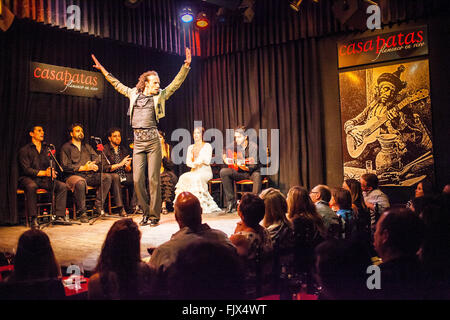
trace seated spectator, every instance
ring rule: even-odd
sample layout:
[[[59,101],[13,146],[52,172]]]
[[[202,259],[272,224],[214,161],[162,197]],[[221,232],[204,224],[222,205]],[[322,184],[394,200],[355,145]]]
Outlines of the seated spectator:
[[[408,208],[415,214],[421,218],[423,217],[423,212],[428,208],[434,204],[435,200],[435,198],[430,196],[423,196],[421,197],[416,197],[412,199],[408,202],[407,207]]]
[[[25,232],[20,236],[14,260],[14,272],[6,279],[6,283],[0,291],[0,295],[7,299],[46,300],[65,299],[65,293],[61,278],[61,271],[56,259],[48,236],[43,231],[36,229],[32,229]]]
[[[407,202],[406,207],[412,209],[410,210],[415,211],[414,207],[413,209],[415,199],[426,198],[432,198],[434,194],[432,183],[428,180],[423,180],[417,184],[416,188],[414,192],[414,197],[410,200]],[[420,199],[419,201],[415,201],[416,205],[420,205],[421,203]]]
[[[273,245],[274,261],[273,274],[274,288],[278,287],[280,276],[282,272],[288,273],[292,273],[293,263],[294,237],[294,232],[291,222],[286,218],[287,208],[286,197],[278,190],[273,188],[269,188],[261,192],[260,196],[264,201],[265,209],[265,213],[262,224],[269,232]]]
[[[427,276],[428,294],[427,298],[436,299],[450,299],[450,252],[449,248],[450,240],[450,195],[443,194],[431,200],[430,200],[420,213],[419,217],[421,217],[425,225],[425,238],[419,256],[424,266]],[[424,199],[425,197],[415,199]]]
[[[397,207],[392,207],[384,212],[377,223],[376,230],[374,237],[374,247],[383,262],[379,265],[381,272],[381,290],[377,290],[377,298],[386,299],[397,299],[401,300],[410,299],[421,299],[425,297],[424,286],[424,272],[417,256],[417,253],[422,244],[424,237],[424,223],[407,208]]]
[[[341,300],[348,299],[353,300],[366,299],[370,298],[370,293],[366,285],[367,277],[367,267],[371,265],[371,261],[370,256],[365,248],[359,242],[347,240],[338,240],[334,239],[323,242],[316,247],[315,252],[315,277],[317,282],[322,288],[319,298],[321,300]]]
[[[256,298],[268,294],[271,289],[271,277],[273,265],[273,247],[269,232],[259,224],[264,217],[265,211],[264,201],[256,195],[252,193],[245,193],[241,199],[237,209],[241,221],[238,221],[234,234],[229,238],[236,247],[238,253],[243,259],[246,270],[246,279],[245,283],[246,291],[246,298],[251,299]]]
[[[326,230],[323,222],[321,216],[317,213],[316,208],[310,197],[306,188],[299,186],[294,186],[289,191],[287,196],[288,216],[294,227],[295,243],[295,252],[294,257],[296,273],[310,273],[312,270],[314,259],[314,248],[326,238]]]
[[[356,230],[355,220],[355,216],[354,212],[352,208],[352,202],[351,195],[349,191],[343,188],[338,187],[333,189],[330,204],[338,208],[337,214],[339,217],[341,224],[342,238],[349,239]]]
[[[364,201],[366,205],[369,210],[371,218],[371,233],[373,234],[375,230],[377,221],[378,221],[379,217],[384,210],[390,207],[389,197],[378,188],[379,182],[377,175],[372,173],[365,173],[360,177],[360,181],[362,192],[363,190]]]
[[[331,199],[331,192],[328,186],[324,185],[317,185],[310,191],[309,195],[311,199],[314,203],[316,207],[317,212],[322,218],[325,227],[327,231],[328,237],[336,237],[336,233],[339,227],[339,219],[336,213],[330,208],[329,203]]]
[[[88,298],[94,300],[112,300],[141,299],[151,297],[150,284],[152,279],[151,270],[148,265],[142,262],[140,256],[140,244],[141,234],[137,225],[131,218],[125,218],[115,222],[110,229],[103,244],[102,250],[94,274],[89,278],[88,291]]]
[[[360,182],[355,179],[346,179],[343,183],[342,187],[350,192],[352,201],[352,208],[354,212],[358,230],[364,232],[370,232],[370,214],[369,210],[364,201],[363,191],[362,191]]]
[[[210,300],[235,300],[244,299],[244,268],[237,254],[222,244],[214,241],[209,241],[201,240],[197,242],[191,242],[184,248],[180,250],[168,276],[168,285],[169,299]]]
[[[236,254],[236,249],[233,245],[230,240],[224,232],[209,227],[207,223],[202,223],[202,209],[199,201],[191,192],[183,192],[178,195],[174,205],[175,213],[175,218],[179,226],[180,230],[172,235],[171,239],[153,250],[149,264],[152,269],[157,273],[157,285],[158,297],[163,298],[167,297],[168,293],[167,281],[167,277],[174,264],[177,260],[179,252],[191,244],[202,240],[218,242],[232,252]]]

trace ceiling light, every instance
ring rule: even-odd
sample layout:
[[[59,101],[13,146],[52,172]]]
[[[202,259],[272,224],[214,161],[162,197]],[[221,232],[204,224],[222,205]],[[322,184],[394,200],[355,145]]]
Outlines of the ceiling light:
[[[180,19],[181,17],[182,22],[187,23],[188,23],[192,22],[194,18],[192,10],[188,7],[184,7],[186,8],[183,8],[180,14]]]

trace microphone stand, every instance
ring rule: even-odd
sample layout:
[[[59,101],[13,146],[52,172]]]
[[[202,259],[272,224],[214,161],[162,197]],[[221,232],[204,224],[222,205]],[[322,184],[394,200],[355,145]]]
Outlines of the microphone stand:
[[[103,155],[109,165],[111,164],[109,160],[104,153],[103,148],[102,140],[100,138],[94,137],[93,138],[97,144],[97,150],[101,152],[99,153],[100,167],[100,180],[101,202],[101,212],[100,216],[93,218],[88,224],[92,225],[99,219],[103,219],[111,217],[112,218],[122,218],[118,215],[106,215],[104,209],[103,188],[102,189],[103,181],[103,164],[102,155]]]
[[[50,225],[56,225],[54,224],[63,225],[82,224],[78,222],[70,222],[60,221],[56,220],[55,209],[56,206],[55,201],[55,181],[54,174],[55,170],[54,165],[55,163],[57,165],[61,172],[63,172],[63,170],[61,166],[56,159],[53,154],[54,148],[53,150],[49,147],[52,145],[46,145],[50,163],[50,170],[51,176],[50,174],[51,184],[51,201],[50,216],[49,221],[41,226],[40,229],[42,229]]]

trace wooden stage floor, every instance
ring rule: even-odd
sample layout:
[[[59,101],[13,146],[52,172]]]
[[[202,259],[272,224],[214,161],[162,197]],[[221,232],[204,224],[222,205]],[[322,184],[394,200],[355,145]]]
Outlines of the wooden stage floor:
[[[82,264],[86,272],[90,272],[94,269],[104,241],[108,231],[117,218],[110,218],[102,220],[98,220],[92,225],[86,224],[65,226],[59,225],[52,225],[41,229],[48,234],[57,260],[62,267],[72,264]],[[154,247],[159,245],[170,239],[171,235],[179,230],[179,228],[173,213],[161,216],[160,224],[156,227],[144,226],[139,226],[142,235],[141,240],[141,257],[144,259],[149,257],[147,250],[148,247]],[[203,222],[208,224],[211,228],[220,229],[229,236],[234,232],[236,224],[239,220],[237,213],[220,216],[209,214],[203,214]],[[24,226],[2,226],[0,229],[0,248],[8,248],[17,246],[17,242],[21,234],[28,229]],[[141,221],[143,215],[130,215],[137,224]]]

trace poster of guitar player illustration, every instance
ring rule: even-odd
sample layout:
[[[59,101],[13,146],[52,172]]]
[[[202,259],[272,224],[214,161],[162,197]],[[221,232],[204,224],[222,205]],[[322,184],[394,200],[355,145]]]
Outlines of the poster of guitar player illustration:
[[[341,114],[343,145],[344,179],[353,178],[357,179],[366,172],[376,173],[381,185],[400,186],[410,186],[421,181],[426,178],[432,178],[433,172],[432,128],[429,71],[428,59],[377,67],[368,67],[358,70],[339,73]]]

